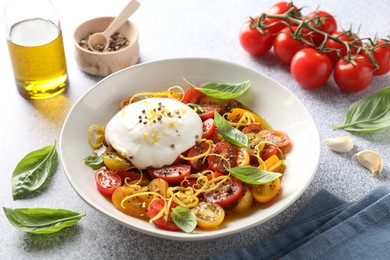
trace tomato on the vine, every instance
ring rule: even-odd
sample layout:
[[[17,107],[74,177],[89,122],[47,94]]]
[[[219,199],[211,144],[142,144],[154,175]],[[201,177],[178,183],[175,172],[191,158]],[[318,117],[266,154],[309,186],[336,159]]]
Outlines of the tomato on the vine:
[[[297,26],[292,26],[290,27],[286,27],[279,32],[275,38],[273,46],[276,58],[282,62],[286,64],[290,64],[292,57],[300,50],[304,48],[309,47],[305,42],[298,38],[293,35],[297,30]],[[305,34],[306,30],[303,28],[300,33],[300,37],[305,38]]]
[[[372,53],[374,58],[375,59],[378,66],[378,67],[375,71],[374,69],[373,75],[377,76],[387,74],[390,70],[390,42],[379,39],[375,45],[375,48],[374,48]],[[363,51],[362,50],[362,55],[368,58],[368,56],[367,52]]]
[[[312,27],[313,26],[320,31],[330,34],[334,33],[337,29],[337,23],[333,15],[332,15],[327,12],[319,10],[320,11],[314,11],[307,14],[307,18],[310,20],[309,23]],[[324,41],[324,36],[318,33],[313,33],[312,38],[314,43],[318,46]]]
[[[302,87],[310,89],[317,88],[325,84],[329,77],[332,71],[332,63],[330,59],[324,54],[319,51],[312,48],[304,48],[296,53],[293,58],[290,66],[291,72],[294,78]]]
[[[334,73],[334,77],[335,81],[339,88],[348,93],[358,92],[364,89],[371,83],[373,76],[373,71],[374,67],[368,58],[361,55],[357,55],[354,59],[354,63],[350,62],[340,59],[335,66]]]
[[[325,49],[327,49],[325,53],[331,60],[333,64],[336,64],[340,58],[341,57],[343,57],[347,55],[347,49],[345,45],[331,39],[328,39],[325,44]],[[350,50],[351,54],[355,54],[357,50],[357,47],[360,47],[362,45],[357,35],[352,35],[351,33],[347,32],[335,31],[337,32],[332,33],[331,36],[336,37],[340,40],[346,42],[351,42],[356,47],[350,46]]]
[[[300,17],[301,13],[296,6],[289,2],[282,1],[275,4],[269,9],[267,13],[272,15],[273,14],[283,14],[287,13],[293,6],[294,10],[293,17]],[[267,22],[271,23],[275,23],[276,24],[272,26],[271,25],[270,30],[276,33],[280,31],[287,26],[280,19],[276,18],[268,18]],[[291,23],[288,24],[292,25]]]
[[[267,28],[261,33],[256,27],[257,22],[259,18],[255,18],[247,21],[241,28],[239,34],[239,39],[240,43],[244,50],[251,54],[253,56],[259,56],[264,54],[268,52],[271,48],[273,43],[274,37],[274,32]],[[269,21],[264,21],[265,24],[269,24]]]

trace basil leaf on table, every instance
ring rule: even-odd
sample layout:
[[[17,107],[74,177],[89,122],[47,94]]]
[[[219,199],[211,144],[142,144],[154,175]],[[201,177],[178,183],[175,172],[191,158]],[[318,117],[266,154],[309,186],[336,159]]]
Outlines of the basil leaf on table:
[[[58,161],[58,155],[56,149],[56,144],[45,147],[38,150],[32,152],[28,154],[19,162],[14,170],[12,178],[12,195],[14,200],[20,199],[24,198],[40,188],[44,185],[47,180],[52,174],[56,168]]]
[[[248,139],[246,135],[239,130],[230,125],[219,113],[215,112],[214,115],[214,123],[218,131],[222,136],[225,140],[235,145],[240,147],[244,147],[248,145]]]
[[[344,123],[341,125],[333,126],[333,128],[338,129],[343,129],[350,132],[371,133],[377,132],[382,130],[385,128],[390,127],[390,85],[377,92],[371,95],[359,100],[355,102],[348,108],[345,119]]]
[[[207,82],[200,85],[199,87],[192,84],[185,80],[187,84],[203,93],[211,97],[222,99],[231,99],[236,98],[242,95],[249,88],[251,83],[250,80],[248,80],[238,83],[227,83],[211,82]]]
[[[172,209],[172,218],[174,222],[179,228],[187,233],[191,233],[195,228],[197,224],[196,218],[193,212],[189,209],[185,207],[181,206],[178,206]]]
[[[22,208],[12,209],[3,207],[4,212],[7,218],[11,224],[19,230],[35,234],[48,234],[60,231],[64,228],[72,226],[80,220],[80,219],[87,214],[80,214],[69,210],[61,209],[39,208]]]
[[[263,184],[268,183],[273,181],[277,178],[281,177],[282,175],[281,173],[273,172],[266,171],[256,167],[250,166],[238,166],[233,168],[227,169],[233,176],[248,184]]]

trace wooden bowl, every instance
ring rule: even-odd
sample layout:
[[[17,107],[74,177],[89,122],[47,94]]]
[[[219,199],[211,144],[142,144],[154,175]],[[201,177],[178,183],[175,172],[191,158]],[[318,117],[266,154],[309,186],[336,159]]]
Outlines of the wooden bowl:
[[[74,55],[77,63],[80,69],[87,73],[98,76],[107,76],[117,71],[130,66],[136,64],[139,58],[138,29],[134,23],[127,21],[116,31],[126,37],[130,42],[128,46],[116,51],[104,52],[92,51],[80,45],[81,40],[86,38],[89,34],[104,31],[115,17],[99,17],[86,21],[77,27],[74,33]]]

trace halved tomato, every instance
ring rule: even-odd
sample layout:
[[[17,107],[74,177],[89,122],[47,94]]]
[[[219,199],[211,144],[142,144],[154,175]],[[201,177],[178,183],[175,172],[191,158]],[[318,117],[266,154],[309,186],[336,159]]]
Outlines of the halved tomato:
[[[168,217],[163,216],[153,221],[156,226],[162,229],[173,231],[180,231],[180,229],[173,221],[171,216],[172,208],[176,207],[177,205],[176,203],[172,202],[171,201]],[[148,217],[151,219],[161,212],[161,210],[163,210],[165,204],[164,199],[155,199],[149,204],[148,209]]]
[[[214,203],[223,207],[227,207],[232,205],[240,199],[243,193],[244,185],[242,181],[238,179],[234,178],[225,181],[215,190],[210,191],[203,194],[202,200],[206,202],[210,202]]]
[[[285,153],[289,151],[291,147],[291,142],[289,136],[285,133],[281,131],[273,130],[261,130],[259,133],[260,136],[265,140],[274,144],[281,150]]]
[[[214,119],[213,118],[209,118],[204,121],[203,122],[203,132],[202,137],[208,139],[212,138],[213,135],[215,131],[216,127],[214,123]]]
[[[204,94],[200,91],[192,87],[186,91],[186,92],[182,100],[182,102],[186,104],[191,103],[193,103],[198,104],[201,99],[207,95]]]
[[[225,174],[229,173],[227,172],[226,167],[231,168],[235,167],[237,163],[237,152],[234,146],[228,142],[224,141],[220,141],[222,142],[217,142],[208,158],[208,163],[209,167],[212,171],[216,171]]]
[[[197,221],[197,225],[202,228],[209,229],[218,227],[223,221],[225,216],[225,213],[222,207],[216,204],[208,202],[200,202],[198,205],[191,209],[195,216]]]
[[[119,175],[114,171],[112,171],[108,169],[101,169],[95,172],[95,180],[97,187],[99,191],[100,192],[105,195],[112,195],[116,188],[120,187],[122,183],[122,181]]]
[[[221,107],[219,104],[215,103],[202,103],[198,105],[203,109],[203,112],[199,114],[200,118],[204,121],[210,118],[214,118],[214,114],[215,112],[220,113],[221,111]]]
[[[169,183],[172,184],[179,184],[183,181],[186,176],[190,175],[191,167],[190,165],[184,164],[179,164],[175,165],[172,165],[166,166],[159,168],[152,168],[150,166],[147,170],[148,173],[151,178],[160,178],[165,180]]]
[[[208,144],[204,142],[200,142],[191,148],[190,149],[188,152],[187,157],[191,158],[199,155],[206,152],[209,148],[209,144]],[[204,170],[208,168],[208,160],[203,157],[200,158],[191,160],[188,160],[188,164],[190,165],[192,169],[202,171],[200,170]]]

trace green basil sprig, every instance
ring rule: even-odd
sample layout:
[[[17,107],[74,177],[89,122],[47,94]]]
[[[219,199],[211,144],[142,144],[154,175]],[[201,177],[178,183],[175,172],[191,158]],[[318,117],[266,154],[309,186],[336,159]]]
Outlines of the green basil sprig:
[[[87,214],[80,214],[69,210],[61,209],[39,208],[22,208],[12,209],[3,207],[3,210],[7,218],[11,224],[19,230],[35,234],[48,234],[60,231],[64,228],[72,226],[80,220],[80,219]]]
[[[37,190],[44,186],[45,183],[53,173],[55,171],[58,161],[58,155],[56,149],[56,144],[45,147],[38,150],[32,152],[28,154],[19,162],[14,170],[12,178],[12,191],[13,199],[15,200],[24,198],[32,193]]]
[[[236,166],[238,167],[231,168],[227,168],[228,171],[235,177],[241,180],[246,183],[251,184],[263,184],[268,183],[273,181],[277,178],[281,177],[282,175],[281,173],[265,171],[253,166]]]
[[[196,227],[197,223],[196,218],[193,212],[189,209],[183,206],[178,206],[172,209],[172,218],[175,224],[182,230],[187,233],[191,233]]]
[[[214,112],[214,123],[218,131],[222,136],[225,140],[235,145],[240,147],[244,147],[248,145],[248,137],[243,133],[239,130],[230,125],[218,112]]]
[[[390,85],[377,92],[371,95],[359,100],[355,102],[348,108],[345,119],[344,123],[341,125],[333,126],[333,128],[338,129],[343,129],[350,132],[371,133],[377,132],[382,130],[385,128],[390,127]]]
[[[236,98],[240,96],[245,92],[247,91],[250,86],[251,82],[248,80],[238,83],[233,84],[231,83],[208,82],[202,84],[198,86],[196,86],[190,83],[186,80],[184,79],[185,82],[192,87],[207,95],[211,97],[222,99],[229,99]]]
[[[98,155],[92,154],[94,155],[90,155],[85,158],[84,159],[85,164],[95,170],[97,170],[101,168],[104,164],[103,159],[103,157]]]

